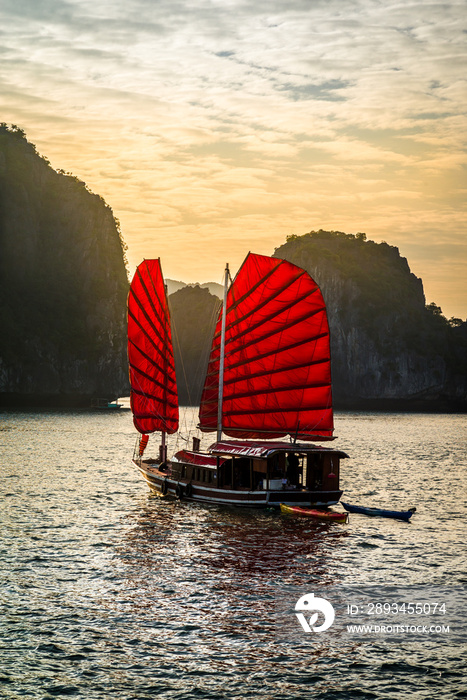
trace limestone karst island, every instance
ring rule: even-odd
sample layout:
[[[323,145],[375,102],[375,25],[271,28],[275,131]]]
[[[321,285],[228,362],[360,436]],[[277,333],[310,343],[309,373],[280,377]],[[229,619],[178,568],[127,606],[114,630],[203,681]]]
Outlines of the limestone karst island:
[[[0,406],[89,406],[95,397],[115,398],[129,394],[126,348],[126,301],[129,286],[122,233],[110,207],[74,176],[54,170],[27,139],[22,129],[0,125],[0,313],[2,332],[0,339]],[[369,241],[366,235],[320,230],[291,237],[273,253],[307,270],[320,286],[327,306],[331,332],[333,393],[336,408],[464,411],[467,405],[467,323],[459,319],[446,319],[436,304],[426,305],[422,281],[411,273],[408,262],[393,245]],[[207,286],[169,284],[170,300],[181,403],[195,405],[199,401],[219,299]]]

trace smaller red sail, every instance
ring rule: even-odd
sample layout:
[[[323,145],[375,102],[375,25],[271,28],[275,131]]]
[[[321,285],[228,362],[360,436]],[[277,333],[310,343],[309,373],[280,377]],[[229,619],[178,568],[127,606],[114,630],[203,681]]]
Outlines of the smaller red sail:
[[[261,255],[249,254],[229,290],[227,297],[222,423],[222,430],[227,435],[241,439],[274,439],[288,435],[305,440],[332,439],[333,427],[329,330],[324,300],[317,285],[307,272],[286,261]],[[217,424],[218,395],[222,314],[221,310],[214,336],[200,410],[200,429],[206,432],[215,431]]]
[[[178,430],[178,399],[170,321],[170,317],[164,283],[159,259],[146,260],[138,266],[131,284],[128,299],[128,352],[131,393],[131,403],[134,425],[139,432],[144,434],[159,431],[171,434]]]

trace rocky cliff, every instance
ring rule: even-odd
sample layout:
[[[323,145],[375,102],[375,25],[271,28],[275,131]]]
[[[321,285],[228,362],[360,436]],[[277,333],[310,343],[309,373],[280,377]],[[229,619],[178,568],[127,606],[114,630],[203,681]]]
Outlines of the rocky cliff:
[[[401,257],[396,247],[367,240],[365,234],[354,235],[337,232],[316,231],[299,237],[293,236],[275,252],[275,256],[286,259],[307,270],[319,285],[326,301],[331,332],[331,345],[334,403],[337,408],[401,410],[465,410],[467,406],[467,323],[447,320],[435,304],[426,307],[422,281],[412,274],[406,259]],[[202,389],[203,369],[207,361],[214,318],[219,302],[206,291],[199,288],[183,288],[170,297],[173,307],[172,318],[180,344],[177,359],[177,372],[181,402],[196,405]]]
[[[112,398],[129,394],[126,351],[126,299],[128,290],[124,246],[112,210],[75,177],[54,170],[17,127],[0,126],[0,405],[90,405],[91,398]],[[392,245],[367,241],[365,234],[351,235],[339,232],[314,231],[302,236],[291,236],[274,254],[306,269],[320,286],[328,308],[332,343],[333,391],[337,407],[454,410],[465,410],[467,403],[467,323],[447,321],[434,303],[426,307],[422,282],[411,273],[407,262]],[[198,404],[220,300],[207,289],[192,285],[170,295],[180,403]]]
[[[54,170],[18,128],[0,125],[0,312],[0,404],[89,405],[92,397],[112,398],[129,393],[126,354],[126,299],[128,288],[123,245],[117,223],[111,210],[100,197],[92,193],[76,178]]]
[[[181,405],[199,405],[215,327],[221,304],[220,298],[213,296],[207,288],[196,285],[184,287],[169,296],[169,300],[173,332],[173,339],[179,401]]]
[[[307,270],[321,288],[327,307],[330,326],[334,399],[337,406],[370,408],[465,409],[467,402],[467,381],[465,324],[449,323],[434,304],[426,307],[422,281],[412,274],[406,259],[401,257],[396,247],[367,240],[365,234],[352,235],[339,232],[316,231],[302,236],[290,236],[286,243],[275,251],[275,257],[283,258]]]

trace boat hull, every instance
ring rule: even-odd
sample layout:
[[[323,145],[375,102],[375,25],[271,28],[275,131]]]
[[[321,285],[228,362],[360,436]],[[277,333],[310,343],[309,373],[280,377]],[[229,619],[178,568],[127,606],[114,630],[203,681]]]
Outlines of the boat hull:
[[[209,485],[202,485],[183,479],[173,479],[169,472],[161,472],[157,466],[152,466],[138,460],[133,460],[133,464],[143,477],[151,490],[161,496],[183,499],[189,501],[254,508],[280,507],[281,503],[292,506],[327,506],[337,504],[342,494],[341,490],[331,491],[283,490],[258,490],[219,488]]]
[[[331,511],[320,511],[307,508],[289,506],[281,502],[281,512],[286,514],[304,517],[309,517],[313,519],[342,523],[346,523],[348,519],[348,514]]]
[[[351,513],[358,513],[373,517],[384,517],[409,521],[414,511],[394,511],[360,506],[356,506],[341,502],[341,503],[345,510]]]

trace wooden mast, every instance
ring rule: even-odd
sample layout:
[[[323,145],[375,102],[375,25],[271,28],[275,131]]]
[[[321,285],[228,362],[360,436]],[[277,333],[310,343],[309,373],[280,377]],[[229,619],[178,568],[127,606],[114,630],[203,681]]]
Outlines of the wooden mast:
[[[219,376],[218,401],[217,434],[217,441],[222,440],[222,417],[224,366],[225,350],[225,335],[226,323],[227,301],[228,284],[229,276],[229,264],[226,263],[224,283],[224,294],[222,312],[221,347],[220,345]]]
[[[167,463],[167,451],[166,436],[166,432],[164,429],[161,433],[160,458],[160,464],[163,465]],[[166,373],[167,371],[168,362],[167,353],[167,348],[165,348],[164,357],[164,367]],[[167,308],[168,312],[168,288],[164,280],[164,290]],[[163,395],[164,403],[164,409],[167,402],[167,388],[164,384],[164,391]],[[158,258],[159,262],[160,265],[160,258]]]

